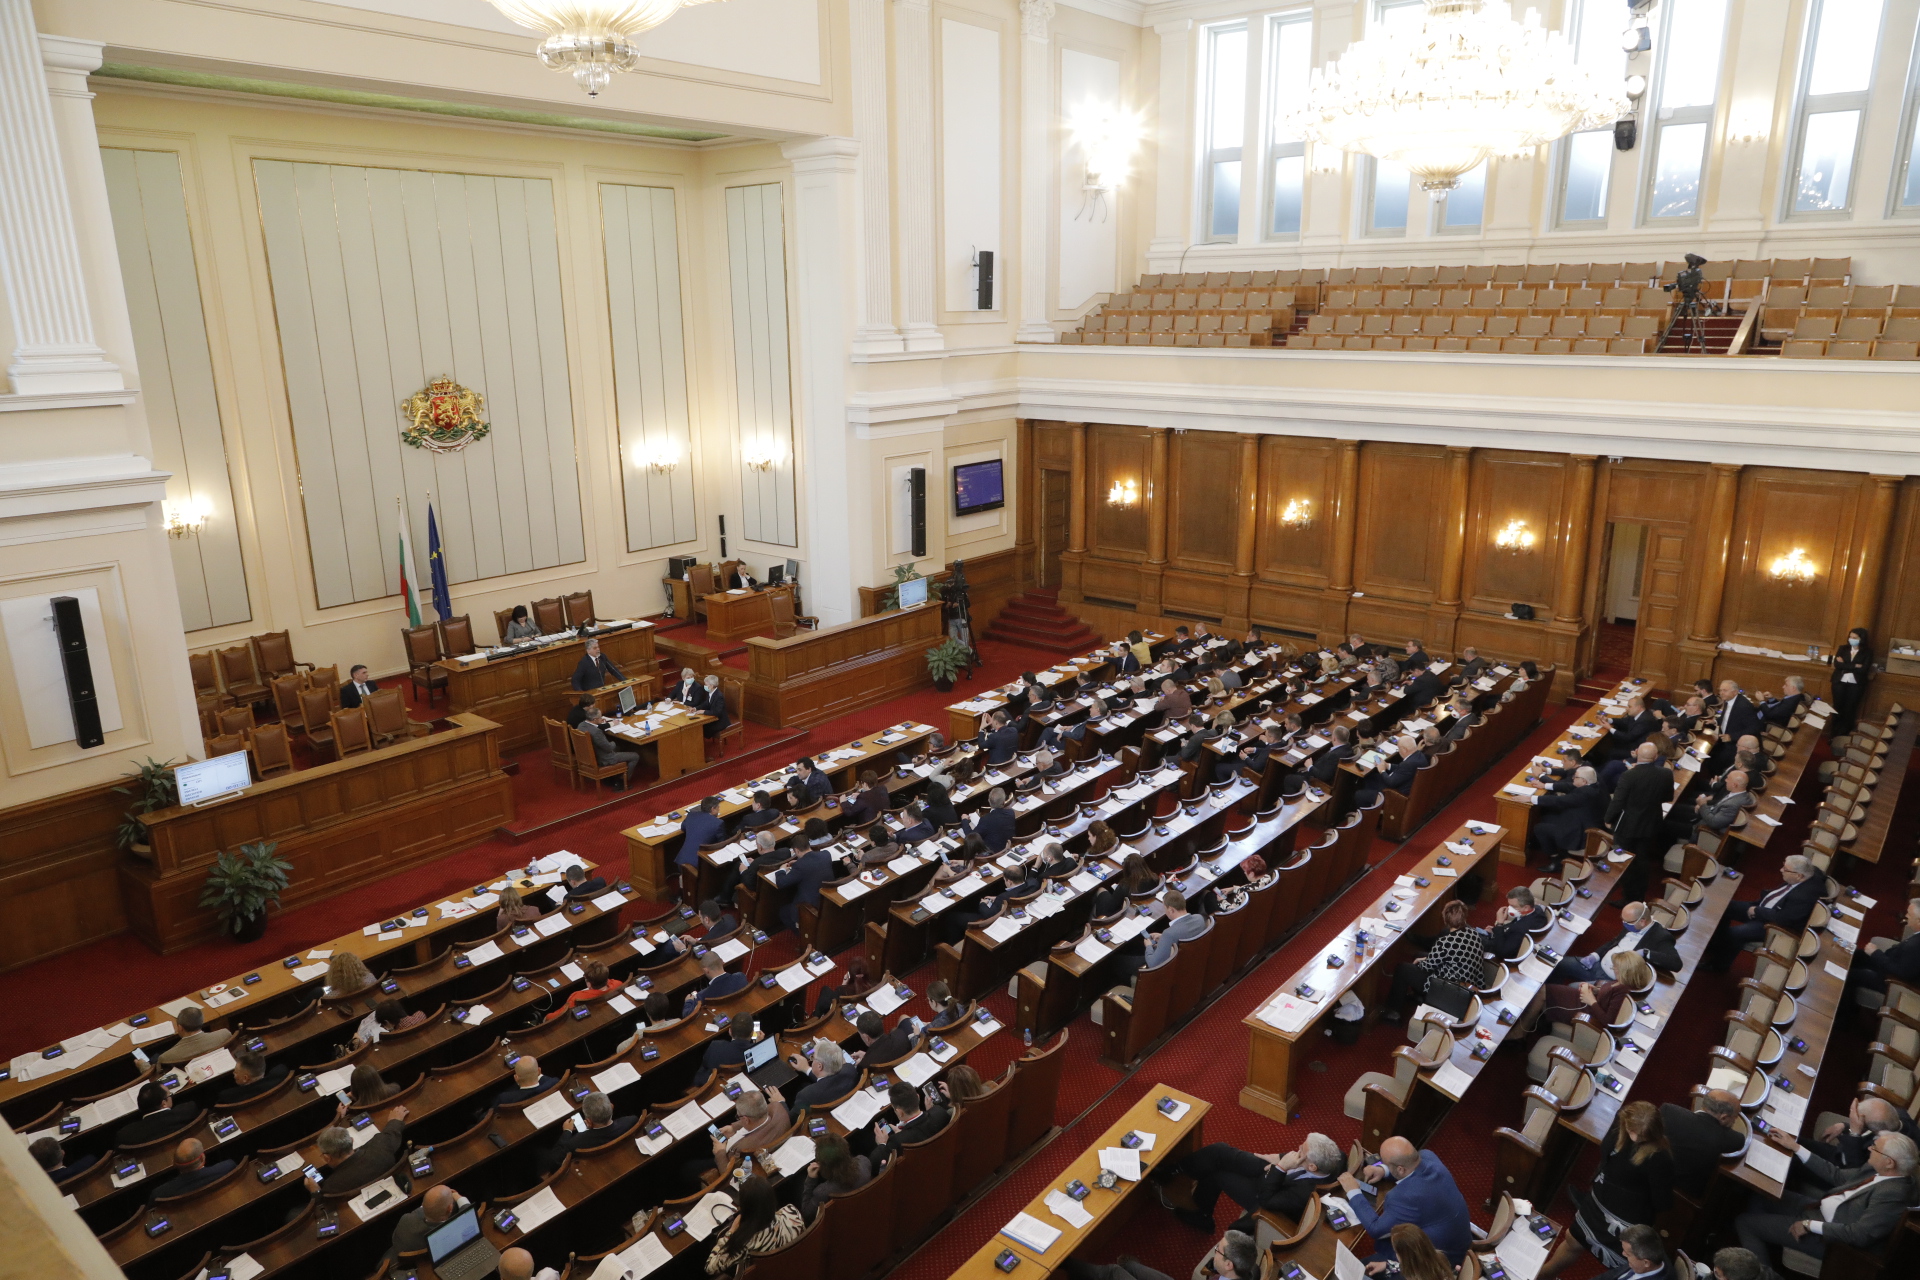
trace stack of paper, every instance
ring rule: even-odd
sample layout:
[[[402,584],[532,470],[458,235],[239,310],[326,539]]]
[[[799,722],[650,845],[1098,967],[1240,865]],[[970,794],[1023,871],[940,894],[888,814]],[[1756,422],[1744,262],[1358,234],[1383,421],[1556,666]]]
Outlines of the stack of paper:
[[[536,1129],[543,1128],[573,1113],[573,1106],[563,1092],[556,1091],[527,1106],[523,1112],[525,1119]]]
[[[1019,1213],[1001,1230],[1003,1234],[1036,1253],[1043,1253],[1062,1235],[1061,1231],[1024,1213]]]
[[[364,1222],[376,1217],[404,1203],[407,1198],[391,1176],[368,1185],[348,1202],[348,1206],[359,1220]],[[380,1202],[369,1208],[369,1202],[376,1200]]]
[[[1083,1228],[1091,1224],[1093,1220],[1092,1215],[1077,1201],[1063,1191],[1053,1190],[1048,1193],[1044,1201],[1045,1207],[1051,1212],[1076,1229]]]
[[[790,1176],[805,1168],[815,1157],[815,1144],[813,1139],[804,1134],[797,1134],[769,1155],[776,1169],[782,1176]]]
[[[887,1104],[883,1098],[868,1090],[861,1090],[831,1111],[832,1116],[848,1132],[862,1128],[869,1124]]]
[[[791,992],[807,985],[812,976],[804,965],[796,964],[778,972],[777,983],[782,990]]]
[[[518,1228],[522,1235],[530,1233],[538,1227],[563,1212],[566,1206],[560,1201],[550,1185],[512,1207],[518,1222]]]

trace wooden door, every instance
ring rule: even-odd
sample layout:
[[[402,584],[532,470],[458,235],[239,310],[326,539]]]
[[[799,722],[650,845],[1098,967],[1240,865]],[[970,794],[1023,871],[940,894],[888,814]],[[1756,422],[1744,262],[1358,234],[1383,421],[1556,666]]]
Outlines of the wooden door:
[[[1685,571],[1687,525],[1675,522],[1647,522],[1644,546],[1644,569],[1642,575],[1632,674],[1646,678],[1653,688],[1671,688],[1681,665],[1677,647],[1685,620],[1682,593]]]
[[[1039,506],[1039,552],[1037,570],[1038,585],[1043,588],[1059,587],[1060,581],[1059,555],[1067,548],[1070,522],[1070,472],[1062,470],[1044,469],[1039,474],[1041,491]]]

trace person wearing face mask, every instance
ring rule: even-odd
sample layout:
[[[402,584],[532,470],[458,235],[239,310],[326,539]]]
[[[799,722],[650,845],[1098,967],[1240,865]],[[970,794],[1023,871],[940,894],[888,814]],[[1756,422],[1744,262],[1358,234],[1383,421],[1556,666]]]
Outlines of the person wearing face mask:
[[[1613,960],[1616,954],[1625,951],[1639,952],[1657,969],[1669,972],[1677,971],[1681,964],[1672,933],[1663,926],[1652,921],[1646,902],[1630,902],[1621,909],[1622,933],[1602,950],[1562,960],[1550,975],[1549,982],[1566,984],[1615,979]]]
[[[1832,672],[1831,700],[1836,710],[1825,727],[1829,737],[1836,737],[1853,732],[1872,672],[1874,659],[1867,629],[1856,627],[1849,632],[1846,640],[1828,659]]]

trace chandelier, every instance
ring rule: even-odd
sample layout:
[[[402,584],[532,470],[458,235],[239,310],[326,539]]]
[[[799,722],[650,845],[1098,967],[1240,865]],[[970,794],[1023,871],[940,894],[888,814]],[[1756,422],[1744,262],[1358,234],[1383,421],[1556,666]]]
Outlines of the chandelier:
[[[1517,154],[1577,131],[1609,125],[1629,107],[1625,94],[1579,65],[1562,35],[1544,30],[1531,10],[1524,25],[1514,21],[1504,0],[1427,0],[1422,20],[1388,24],[1349,47],[1336,63],[1314,70],[1303,105],[1280,122],[1281,134],[1404,164],[1427,191],[1443,193],[1458,186],[1461,177],[1492,155]]]
[[[490,0],[496,8],[516,24],[548,34],[536,50],[540,59],[549,69],[570,71],[575,81],[592,97],[608,84],[613,73],[633,70],[640,56],[634,38],[664,23],[683,7],[709,0]]]

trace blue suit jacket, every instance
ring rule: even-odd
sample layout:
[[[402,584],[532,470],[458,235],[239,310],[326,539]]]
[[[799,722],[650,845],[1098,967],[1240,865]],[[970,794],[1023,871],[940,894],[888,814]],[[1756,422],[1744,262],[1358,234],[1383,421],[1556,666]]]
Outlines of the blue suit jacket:
[[[1408,1177],[1394,1182],[1384,1212],[1376,1212],[1372,1198],[1361,1192],[1348,1197],[1359,1223],[1373,1239],[1379,1249],[1375,1259],[1394,1257],[1388,1234],[1394,1226],[1407,1221],[1420,1227],[1439,1250],[1458,1266],[1471,1242],[1469,1209],[1449,1170],[1431,1150],[1422,1149],[1419,1164]]]
[[[683,842],[675,860],[677,865],[692,866],[696,864],[699,850],[702,845],[719,842],[725,835],[725,821],[717,815],[697,809],[686,817],[682,825]]]
[[[992,809],[982,816],[974,831],[991,852],[999,853],[1004,851],[1014,835],[1017,818],[1014,810],[1010,807]]]
[[[745,990],[748,984],[748,977],[744,973],[726,972],[713,979],[701,990],[688,996],[683,1005],[683,1017],[690,1015],[704,1001],[716,1000]]]
[[[804,775],[803,782],[809,796],[815,799],[823,798],[832,793],[832,784],[829,776],[816,767],[811,773]]]
[[[1011,761],[1018,750],[1020,733],[1016,725],[1010,723],[985,736],[983,741],[988,753],[987,762],[991,765],[1005,764]]]
[[[791,866],[774,874],[773,880],[776,888],[793,890],[792,901],[796,904],[817,904],[820,899],[820,886],[832,876],[832,858],[825,846],[804,852]]]

